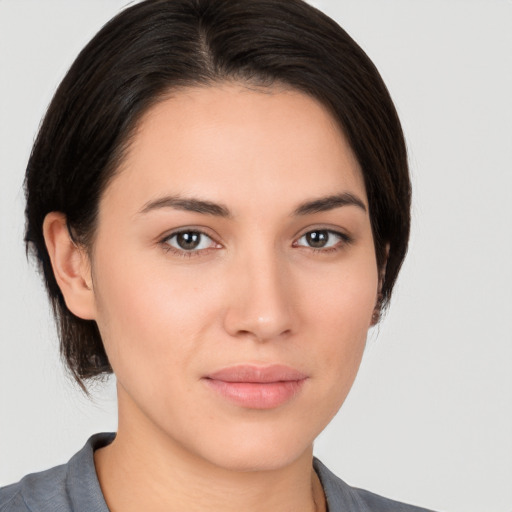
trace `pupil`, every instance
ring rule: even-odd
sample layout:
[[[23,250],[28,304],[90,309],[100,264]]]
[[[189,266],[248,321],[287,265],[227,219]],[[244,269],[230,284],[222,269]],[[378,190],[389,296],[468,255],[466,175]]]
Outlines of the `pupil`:
[[[185,232],[177,234],[177,242],[180,247],[185,250],[190,250],[194,249],[198,246],[200,242],[200,238],[201,234],[197,232]]]
[[[309,245],[314,248],[321,248],[325,246],[328,240],[329,235],[327,231],[323,230],[324,231],[314,231],[307,234],[306,238]]]

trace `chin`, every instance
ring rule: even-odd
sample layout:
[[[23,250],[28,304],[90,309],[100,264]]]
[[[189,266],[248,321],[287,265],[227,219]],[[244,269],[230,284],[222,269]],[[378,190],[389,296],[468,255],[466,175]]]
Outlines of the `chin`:
[[[297,460],[310,454],[312,455],[312,444],[304,449],[284,452],[282,449],[262,450],[247,450],[237,451],[237,453],[223,454],[216,465],[228,471],[235,472],[267,472],[280,470],[291,465]]]
[[[244,428],[237,428],[235,432],[226,432],[222,435],[212,435],[211,442],[198,447],[202,458],[217,466],[229,471],[243,472],[274,471],[290,465],[302,457],[312,457],[312,449],[313,441],[316,436],[311,432],[297,430],[297,426],[267,425],[260,423]]]

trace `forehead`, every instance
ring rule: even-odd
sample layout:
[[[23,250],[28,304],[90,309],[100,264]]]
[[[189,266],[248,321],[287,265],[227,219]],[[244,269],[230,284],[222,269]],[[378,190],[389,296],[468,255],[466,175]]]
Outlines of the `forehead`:
[[[152,107],[141,118],[119,170],[104,195],[104,200],[120,189],[129,189],[135,207],[164,193],[204,196],[211,200],[226,201],[224,196],[232,194],[231,202],[236,203],[236,197],[243,204],[252,199],[266,198],[268,203],[302,201],[305,195],[326,195],[346,191],[356,193],[366,199],[360,167],[346,139],[334,118],[318,101],[303,93],[281,87],[255,89],[236,84],[223,84],[214,86],[187,88],[176,91]]]

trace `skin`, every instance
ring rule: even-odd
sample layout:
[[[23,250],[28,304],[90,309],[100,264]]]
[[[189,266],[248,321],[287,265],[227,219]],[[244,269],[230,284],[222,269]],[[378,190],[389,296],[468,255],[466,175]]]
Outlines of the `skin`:
[[[89,253],[69,241],[63,215],[54,211],[45,218],[45,235],[57,279],[70,309],[80,317],[96,320],[118,382],[119,426],[116,441],[95,453],[96,472],[111,511],[256,510],[309,511],[323,509],[322,489],[312,468],[312,443],[342,405],[356,376],[377,300],[379,282],[365,188],[358,163],[331,115],[315,100],[299,92],[280,88],[254,90],[235,83],[181,90],[153,107],[142,119],[127,155],[101,198],[97,230]],[[236,364],[264,365],[285,364],[308,376],[298,392],[281,406],[261,410],[234,404],[205,384],[204,376]],[[222,205],[228,216],[192,211],[160,201],[166,197],[196,199]],[[324,211],[296,213],[303,203],[347,192],[362,204],[324,206]],[[203,232],[198,250],[180,249],[175,232],[182,230]],[[327,238],[326,246],[313,248],[306,234],[320,230]]]

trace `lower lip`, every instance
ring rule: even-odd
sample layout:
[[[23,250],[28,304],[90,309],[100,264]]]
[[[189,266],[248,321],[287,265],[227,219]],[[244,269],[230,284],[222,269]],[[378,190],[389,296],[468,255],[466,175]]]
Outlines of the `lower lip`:
[[[295,397],[301,389],[306,379],[260,383],[248,382],[228,382],[209,378],[204,380],[208,386],[225,398],[234,403],[245,408],[258,409],[271,409],[276,408],[286,403]]]

